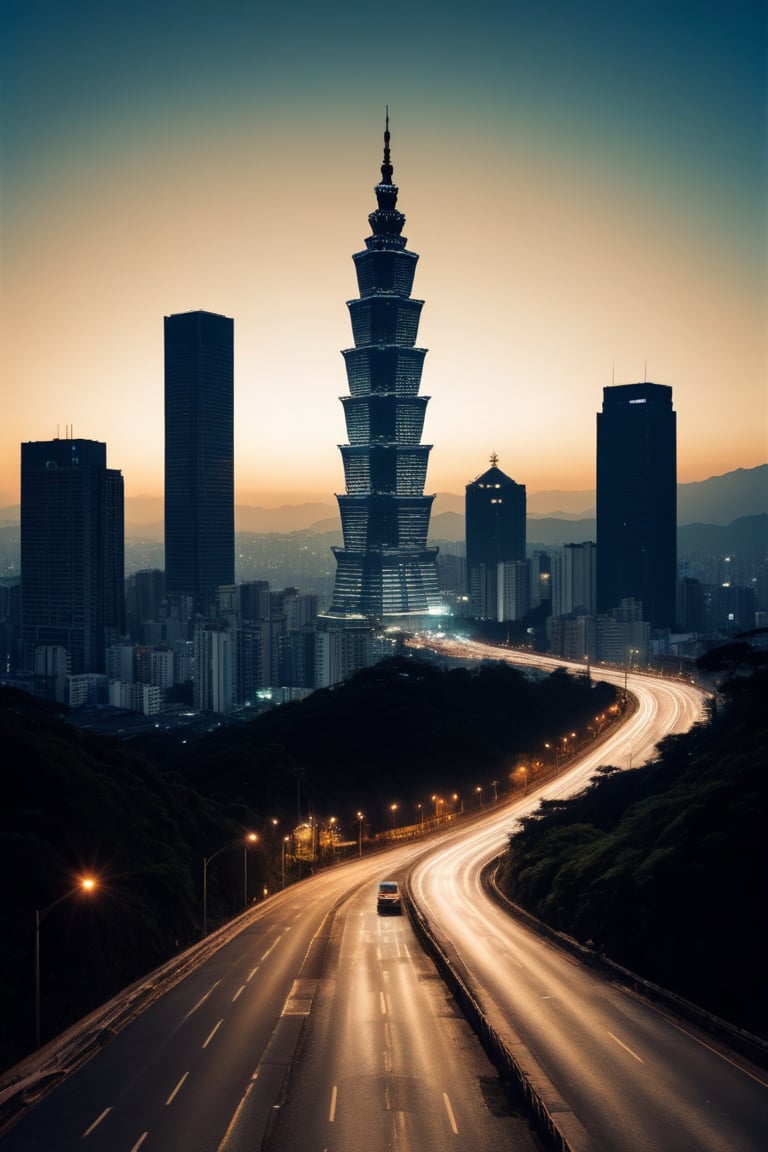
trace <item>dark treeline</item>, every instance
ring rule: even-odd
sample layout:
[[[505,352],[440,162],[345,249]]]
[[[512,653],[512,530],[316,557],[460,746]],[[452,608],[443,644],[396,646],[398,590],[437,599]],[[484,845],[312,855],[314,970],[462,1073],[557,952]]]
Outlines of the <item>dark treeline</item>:
[[[444,798],[456,791],[467,803],[479,787],[488,799],[495,778],[499,792],[510,789],[510,774],[520,760],[554,755],[554,745],[563,734],[575,730],[586,740],[587,726],[616,700],[615,690],[607,684],[560,671],[533,678],[504,662],[487,662],[472,668],[446,668],[419,659],[404,657],[388,660],[360,672],[340,686],[317,691],[300,703],[286,704],[263,715],[257,722],[213,732],[190,748],[168,743],[162,735],[142,746],[183,772],[186,780],[207,796],[237,797],[256,811],[322,819],[333,815],[353,828],[356,811],[363,810],[371,832],[389,827],[391,804],[398,804],[399,823],[418,821],[417,806],[438,793]]]
[[[553,927],[601,950],[610,959],[757,1035],[768,1037],[768,1002],[765,991],[765,955],[763,941],[768,890],[768,857],[765,821],[768,808],[768,670],[765,653],[732,645],[721,653],[726,664],[740,664],[739,672],[724,681],[710,719],[686,734],[667,738],[657,749],[657,758],[643,767],[619,773],[605,767],[582,794],[566,801],[545,801],[512,837],[499,874],[500,885],[509,898]]]
[[[388,828],[393,802],[403,824],[437,791],[472,796],[480,786],[487,801],[495,778],[502,792],[519,757],[533,759],[552,738],[568,730],[581,729],[614,700],[613,688],[562,673],[531,680],[504,663],[448,671],[432,664],[404,658],[375,666],[334,689],[316,692],[301,703],[282,706],[246,724],[225,725],[202,738],[178,732],[122,741],[70,725],[59,707],[8,689],[0,689],[0,739],[3,750],[3,802],[0,820],[2,1011],[0,1015],[0,1066],[7,1067],[34,1047],[34,910],[44,911],[40,934],[41,1017],[43,1041],[200,937],[202,926],[202,861],[216,853],[207,874],[209,928],[243,908],[246,867],[249,900],[280,885],[282,839],[300,819],[336,817],[347,836],[356,836],[355,813],[366,813],[366,833]],[[98,886],[90,895],[76,891],[80,876],[97,876]],[[260,839],[242,851],[245,834],[254,829]]]

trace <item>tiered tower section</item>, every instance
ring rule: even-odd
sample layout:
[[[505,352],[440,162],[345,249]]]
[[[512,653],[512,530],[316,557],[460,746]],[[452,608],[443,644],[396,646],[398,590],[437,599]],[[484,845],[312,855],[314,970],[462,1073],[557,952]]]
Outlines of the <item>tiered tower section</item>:
[[[387,118],[380,183],[375,187],[378,206],[368,217],[373,234],[365,240],[366,249],[354,255],[360,298],[348,302],[355,347],[343,351],[350,394],[342,398],[349,444],[340,445],[347,494],[338,496],[344,545],[333,549],[338,564],[330,615],[378,617],[382,624],[407,622],[439,610],[439,598],[436,563],[437,548],[426,546],[433,495],[423,495],[430,445],[420,444],[428,397],[418,395],[426,350],[415,346],[423,301],[410,298],[418,255],[406,249],[407,240],[401,234],[406,218],[397,208],[398,187],[392,182],[389,123]]]

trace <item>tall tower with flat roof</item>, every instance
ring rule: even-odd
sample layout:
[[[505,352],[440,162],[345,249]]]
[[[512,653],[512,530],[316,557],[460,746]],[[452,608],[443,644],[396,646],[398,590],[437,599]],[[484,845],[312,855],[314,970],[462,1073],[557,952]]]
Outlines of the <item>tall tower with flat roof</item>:
[[[122,473],[107,467],[106,444],[92,440],[69,438],[21,444],[21,606],[22,666],[29,671],[34,667],[36,650],[55,647],[67,650],[72,674],[105,672],[105,647],[115,643],[124,631],[124,493]]]
[[[233,319],[201,310],[164,317],[165,399],[165,556],[166,590],[168,597],[190,597],[194,611],[206,614],[210,609],[218,586],[234,583],[235,547],[234,508],[234,378]]]
[[[637,383],[603,388],[603,411],[597,414],[597,475],[596,479],[597,521],[597,612],[606,613],[619,608],[623,600],[642,601],[642,618],[658,629],[674,627],[675,619],[677,554],[676,469],[676,416],[672,404],[672,387],[652,383]]]

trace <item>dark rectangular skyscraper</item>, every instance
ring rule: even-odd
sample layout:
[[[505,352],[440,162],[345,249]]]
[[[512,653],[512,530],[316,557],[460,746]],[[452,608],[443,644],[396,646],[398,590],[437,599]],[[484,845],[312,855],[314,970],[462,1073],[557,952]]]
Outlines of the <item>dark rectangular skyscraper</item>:
[[[605,613],[619,606],[623,597],[642,601],[644,618],[656,629],[675,626],[676,559],[676,415],[672,407],[672,388],[648,382],[603,388],[603,411],[597,415],[597,610]]]
[[[124,630],[124,500],[122,473],[106,467],[106,444],[90,440],[58,439],[45,442],[29,442],[21,445],[21,540],[22,666],[28,670],[33,669],[35,648],[54,646],[68,649],[71,673],[104,672],[105,646],[116,641]]]
[[[234,444],[233,319],[203,311],[198,311],[165,317],[165,543],[166,590],[169,597],[191,596],[195,611],[208,612],[217,586],[234,583]]]

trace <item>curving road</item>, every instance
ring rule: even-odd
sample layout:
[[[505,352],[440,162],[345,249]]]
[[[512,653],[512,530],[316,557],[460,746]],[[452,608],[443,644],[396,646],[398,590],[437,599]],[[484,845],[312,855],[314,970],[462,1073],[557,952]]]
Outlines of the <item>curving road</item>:
[[[498,1032],[504,1037],[575,1152],[688,1152],[743,1152],[764,1150],[768,1123],[768,1086],[766,1075],[624,989],[609,982],[519,924],[487,897],[479,880],[482,867],[502,850],[517,818],[535,807],[541,797],[565,796],[582,787],[601,765],[644,761],[663,735],[688,729],[702,714],[702,694],[689,684],[629,674],[628,686],[638,703],[632,718],[565,774],[432,853],[413,867],[411,882],[414,899]],[[600,676],[624,684],[624,673],[599,671]],[[472,644],[474,654],[499,653]],[[540,664],[540,656],[525,659]]]
[[[439,839],[407,845],[330,870],[270,898],[224,931],[220,948],[153,1003],[98,1053],[19,1119],[0,1140],[3,1152],[176,1152],[295,1152],[355,1150],[532,1152],[533,1143],[526,1118],[511,1115],[495,1074],[416,939],[406,917],[382,919],[375,914],[375,884],[383,875],[412,876],[413,889],[433,928],[444,940],[487,1013],[519,1057],[575,1151],[734,1152],[762,1148],[768,1125],[768,1093],[763,1074],[707,1044],[695,1034],[525,931],[489,901],[479,886],[479,868],[502,848],[517,817],[538,802],[539,793],[448,831]],[[546,785],[546,795],[564,795],[584,785],[600,763],[640,762],[665,733],[687,729],[701,712],[702,697],[689,685],[630,675],[628,685],[639,703],[630,720],[593,752]]]
[[[3,1152],[250,1152],[266,1146],[299,1150],[408,1148],[534,1152],[527,1118],[511,1115],[495,1073],[466,1021],[459,1015],[432,962],[421,951],[407,917],[378,918],[375,909],[377,880],[395,871],[404,874],[424,848],[423,842],[359,860],[320,874],[273,897],[225,931],[223,946],[139,1015],[92,1058],[36,1104],[0,1137]],[[290,1099],[302,1101],[280,1121],[290,1068],[294,1068]]]

